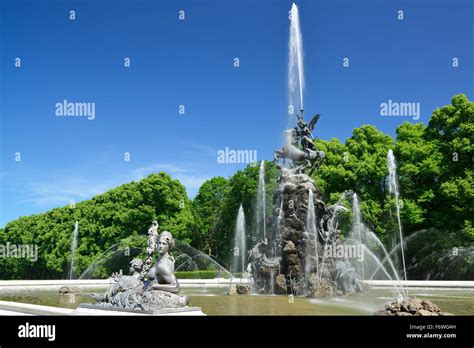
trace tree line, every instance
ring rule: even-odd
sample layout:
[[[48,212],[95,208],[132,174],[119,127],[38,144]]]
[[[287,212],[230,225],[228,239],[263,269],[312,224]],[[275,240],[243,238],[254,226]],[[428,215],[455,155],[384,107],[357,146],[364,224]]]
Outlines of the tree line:
[[[413,278],[435,277],[441,279],[456,278],[473,279],[474,229],[474,104],[464,94],[453,96],[451,104],[435,110],[427,125],[404,123],[396,129],[396,140],[371,125],[364,125],[353,130],[353,135],[344,142],[335,138],[329,140],[315,139],[316,146],[327,154],[319,170],[313,173],[313,177],[325,201],[329,204],[337,202],[344,191],[351,190],[357,193],[361,201],[361,211],[364,222],[386,243],[396,227],[390,213],[394,207],[394,200],[388,195],[386,157],[389,149],[393,150],[397,161],[401,203],[401,220],[405,237],[413,235],[418,231],[425,231],[408,247],[407,260],[411,266],[409,276]],[[161,229],[166,229],[182,241],[204,252],[225,266],[229,265],[235,224],[238,208],[242,203],[246,217],[246,230],[249,237],[255,228],[255,213],[259,168],[254,162],[228,178],[215,177],[204,182],[193,201],[188,198],[185,187],[165,173],[153,174],[138,182],[128,183],[70,207],[56,208],[44,213],[20,218],[10,222],[0,232],[0,243],[39,244],[39,257],[36,262],[26,259],[0,258],[0,279],[30,279],[63,278],[71,256],[70,246],[75,221],[79,221],[80,235],[76,261],[77,273],[82,272],[105,250],[118,243],[132,247],[146,246],[146,232],[152,220],[158,220]],[[265,161],[267,216],[271,215],[278,171],[271,162]],[[449,257],[452,248],[461,248],[465,257],[454,259]],[[444,257],[444,266],[454,268],[448,275],[436,268],[443,267],[439,261]],[[111,270],[105,269],[104,276]]]

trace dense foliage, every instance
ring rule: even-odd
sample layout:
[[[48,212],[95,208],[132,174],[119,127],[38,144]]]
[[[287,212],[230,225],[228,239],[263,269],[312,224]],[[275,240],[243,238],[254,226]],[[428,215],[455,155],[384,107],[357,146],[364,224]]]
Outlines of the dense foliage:
[[[473,164],[474,144],[474,104],[463,95],[453,97],[452,104],[434,111],[428,125],[404,123],[398,127],[396,141],[390,136],[382,133],[373,126],[367,124],[355,129],[352,136],[343,143],[337,139],[315,141],[318,148],[326,152],[326,158],[321,167],[313,176],[327,203],[335,203],[347,189],[355,191],[361,199],[361,208],[364,222],[386,243],[397,229],[390,214],[395,204],[388,194],[386,157],[389,149],[393,149],[397,161],[402,206],[401,213],[404,234],[408,237],[416,232],[428,245],[420,246],[420,241],[412,243],[417,247],[409,247],[407,258],[411,264],[411,275],[418,277],[446,277],[443,272],[432,273],[438,259],[446,256],[452,248],[460,248],[466,256],[464,264],[452,263],[458,271],[455,277],[472,277],[472,258],[474,239],[474,168]],[[39,260],[35,264],[25,259],[0,259],[0,278],[56,278],[64,276],[70,257],[70,247],[74,222],[78,220],[81,228],[77,262],[78,274],[106,249],[119,242],[125,245],[143,247],[146,243],[145,232],[153,219],[158,219],[161,229],[168,229],[179,239],[202,251],[227,266],[231,255],[233,232],[239,204],[243,205],[249,238],[255,230],[255,211],[259,167],[254,163],[237,172],[231,178],[216,177],[204,182],[193,202],[188,200],[185,189],[181,184],[164,173],[154,174],[140,181],[123,185],[75,206],[54,209],[43,214],[20,218],[7,224],[0,234],[0,243],[40,244]],[[271,215],[278,171],[272,163],[266,162],[267,215]],[[426,257],[424,262],[414,262],[422,256],[417,252],[422,249]]]
[[[386,244],[396,231],[395,220],[389,216],[394,207],[394,202],[388,198],[386,178],[388,173],[386,162],[387,150],[393,149],[397,161],[400,192],[402,207],[401,212],[402,224],[405,236],[410,236],[415,232],[423,230],[417,243],[408,244],[407,260],[410,265],[411,275],[420,278],[430,277],[447,278],[453,276],[454,272],[437,272],[436,269],[446,267],[453,248],[464,250],[464,263],[457,268],[466,268],[465,272],[457,272],[455,277],[461,277],[460,273],[468,278],[472,278],[474,247],[474,168],[473,164],[474,146],[474,104],[463,95],[457,95],[452,99],[452,104],[435,110],[428,125],[404,123],[396,129],[397,137],[396,142],[389,136],[382,133],[373,126],[366,125],[354,130],[353,135],[344,145],[337,139],[316,141],[317,146],[326,152],[327,157],[319,172],[315,175],[315,179],[330,203],[336,202],[345,190],[354,190],[362,200],[361,208],[364,221]]]
[[[1,243],[22,244],[39,244],[38,260],[34,262],[27,258],[0,258],[0,279],[20,278],[31,279],[62,278],[67,274],[66,270],[71,259],[71,244],[75,221],[79,221],[80,235],[75,261],[76,274],[80,273],[107,249],[120,242],[131,247],[146,245],[146,232],[152,220],[157,219],[162,228],[170,231],[182,240],[190,240],[192,230],[188,226],[192,221],[191,205],[187,198],[185,187],[165,173],[151,175],[143,180],[126,184],[75,205],[51,210],[43,214],[22,217],[7,224],[0,234]]]

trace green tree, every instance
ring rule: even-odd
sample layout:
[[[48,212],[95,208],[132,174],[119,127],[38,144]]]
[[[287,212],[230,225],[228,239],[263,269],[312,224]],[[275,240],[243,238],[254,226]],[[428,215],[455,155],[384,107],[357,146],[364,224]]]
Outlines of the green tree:
[[[215,177],[204,182],[195,198],[193,202],[193,214],[197,227],[198,233],[194,241],[196,247],[201,250],[206,251],[211,256],[219,257],[219,241],[221,238],[222,214],[226,196],[229,189],[229,185],[228,180],[222,177]]]
[[[432,221],[438,227],[452,230],[464,228],[466,232],[466,242],[472,242],[470,230],[473,221],[474,211],[474,162],[474,103],[468,100],[465,95],[460,94],[453,97],[451,104],[435,110],[432,115],[425,133],[425,138],[436,145],[440,154],[440,171],[433,199],[436,203]]]
[[[153,219],[158,219],[161,230],[166,229],[173,233],[177,239],[189,242],[193,238],[192,234],[195,230],[190,203],[187,198],[185,187],[177,180],[173,180],[168,174],[158,173],[149,176],[139,182],[133,182],[120,186],[86,201],[80,202],[74,207],[55,208],[45,213],[20,218],[7,224],[0,234],[2,243],[23,244],[39,244],[39,258],[36,263],[26,259],[0,259],[0,279],[15,278],[63,278],[71,260],[71,241],[75,222],[79,220],[79,241],[76,253],[75,272],[77,276],[106,250],[119,242],[132,247],[144,248],[146,244],[145,234]],[[102,275],[107,276],[117,269],[104,269]]]

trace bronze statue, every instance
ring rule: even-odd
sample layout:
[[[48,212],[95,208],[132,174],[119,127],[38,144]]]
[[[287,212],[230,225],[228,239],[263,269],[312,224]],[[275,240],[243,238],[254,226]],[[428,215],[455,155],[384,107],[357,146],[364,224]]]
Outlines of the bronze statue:
[[[124,275],[115,273],[111,275],[114,283],[103,295],[92,293],[91,296],[97,301],[103,303],[107,303],[114,306],[125,308],[131,308],[133,309],[139,307],[136,296],[136,292],[143,286],[143,282],[141,281],[140,276],[143,266],[143,261],[140,259],[133,259],[130,263],[131,265],[130,270],[131,276]]]
[[[147,255],[144,266],[141,273],[141,278],[144,279],[146,275],[152,266],[153,259],[153,255],[155,252],[157,246],[158,232],[159,223],[155,220],[154,220],[151,227],[149,228],[148,232],[147,251]]]
[[[146,266],[141,259],[135,259],[131,261],[131,270],[132,275],[113,274],[112,278],[115,283],[103,295],[91,294],[92,297],[98,301],[100,305],[108,307],[115,307],[127,309],[152,310],[157,310],[165,308],[172,308],[185,307],[189,302],[186,296],[179,294],[180,290],[180,285],[174,273],[174,259],[170,253],[175,246],[175,242],[171,233],[167,231],[163,231],[158,238],[158,243],[153,243],[156,238],[156,229],[159,225],[154,221],[152,226],[149,231],[149,236],[147,254],[147,262],[152,262],[153,255],[150,251],[150,246],[154,246],[154,252],[158,252],[158,261],[144,274],[144,267]]]
[[[290,166],[301,173],[307,168],[311,168],[311,173],[320,166],[326,154],[322,151],[317,150],[316,146],[314,145],[312,133],[315,125],[319,119],[320,115],[318,114],[313,117],[309,124],[304,120],[302,113],[297,115],[297,127],[292,128],[285,131],[286,140],[281,150],[275,150],[274,158],[274,162],[278,162],[280,158],[291,160]]]
[[[165,230],[159,237],[158,241],[157,250],[160,256],[159,260],[157,262],[149,271],[147,275],[149,282],[145,285],[144,290],[158,290],[167,291],[173,293],[179,293],[180,289],[180,286],[176,277],[174,274],[174,258],[169,254],[174,247],[175,243],[172,234]]]

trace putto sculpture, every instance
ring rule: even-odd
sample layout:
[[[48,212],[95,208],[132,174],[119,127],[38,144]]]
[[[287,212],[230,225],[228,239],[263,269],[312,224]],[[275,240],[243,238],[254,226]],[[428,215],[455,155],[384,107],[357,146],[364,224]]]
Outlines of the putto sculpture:
[[[180,294],[180,285],[174,273],[174,259],[171,253],[175,245],[174,238],[170,232],[164,231],[158,236],[158,224],[155,220],[149,230],[148,239],[147,257],[145,262],[137,258],[132,260],[130,271],[131,275],[113,274],[111,279],[115,282],[103,295],[91,294],[100,306],[119,309],[156,311],[169,308],[176,308],[185,307],[189,301],[185,295]],[[149,267],[152,263],[153,257],[156,252],[158,255],[158,260],[153,266]]]

